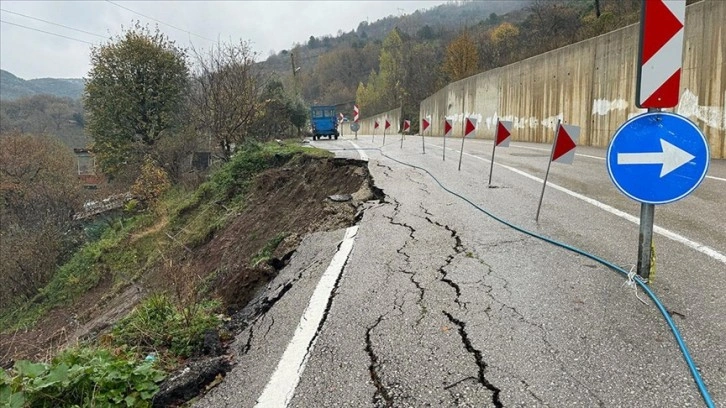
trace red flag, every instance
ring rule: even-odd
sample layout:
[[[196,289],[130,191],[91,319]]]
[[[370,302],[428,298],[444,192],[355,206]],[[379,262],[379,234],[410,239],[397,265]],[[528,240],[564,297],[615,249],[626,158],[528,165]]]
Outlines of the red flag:
[[[375,120],[374,123],[374,129],[375,129],[379,128],[379,124],[378,120]]]
[[[558,127],[558,131],[555,140],[555,144],[552,155],[552,161],[568,164],[572,164],[574,157],[574,151],[576,147],[576,143],[579,138],[580,130],[579,126],[567,125],[562,124]]]
[[[498,121],[496,133],[495,137],[495,141],[497,146],[508,147],[509,145],[509,139],[511,135],[511,131],[512,123],[511,121],[502,121]]]
[[[385,129],[389,129],[391,125],[391,124],[387,118],[386,117],[385,124]]]
[[[422,132],[426,130],[430,125],[430,123],[426,118],[422,119]]]
[[[406,132],[410,130],[410,120],[404,120],[404,122],[403,131]]]
[[[476,129],[474,122],[471,118],[467,117],[466,120],[464,137],[466,137],[473,133]]]

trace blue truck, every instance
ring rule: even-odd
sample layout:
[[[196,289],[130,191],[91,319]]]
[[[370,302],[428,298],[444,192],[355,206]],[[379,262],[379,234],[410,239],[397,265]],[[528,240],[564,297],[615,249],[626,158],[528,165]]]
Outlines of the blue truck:
[[[317,140],[327,135],[329,139],[333,137],[337,140],[339,136],[338,125],[335,106],[311,106],[311,123],[313,140]]]

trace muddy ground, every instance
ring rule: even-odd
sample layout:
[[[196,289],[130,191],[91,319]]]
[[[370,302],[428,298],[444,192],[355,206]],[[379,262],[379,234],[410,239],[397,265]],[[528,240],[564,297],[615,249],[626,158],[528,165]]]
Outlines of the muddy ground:
[[[286,263],[305,234],[316,231],[331,230],[355,224],[363,202],[380,197],[372,182],[365,162],[343,159],[322,159],[305,157],[278,168],[269,170],[257,176],[252,185],[244,209],[239,212],[205,244],[190,251],[181,251],[179,259],[172,259],[173,271],[194,289],[203,284],[207,286],[209,295],[221,298],[229,316],[243,308],[255,295],[259,288],[269,282]],[[69,306],[54,309],[33,328],[29,330],[0,334],[0,366],[7,367],[16,359],[47,359],[59,348],[75,343],[80,339],[93,339],[104,333],[149,293],[169,289],[168,272],[162,268],[151,271],[137,281],[126,285],[122,290],[112,293],[115,283],[111,278],[103,279],[97,286]],[[276,237],[284,237],[268,259],[254,266],[253,258]]]

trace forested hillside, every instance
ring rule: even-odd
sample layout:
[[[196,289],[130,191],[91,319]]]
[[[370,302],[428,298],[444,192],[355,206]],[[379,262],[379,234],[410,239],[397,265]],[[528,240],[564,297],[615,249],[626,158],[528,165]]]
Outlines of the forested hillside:
[[[391,16],[372,23],[361,22],[356,30],[334,36],[310,37],[307,42],[269,57],[264,64],[268,72],[273,72],[291,87],[297,87],[307,103],[339,105],[341,111],[349,113],[355,100],[360,107],[364,117],[402,105],[405,116],[412,118],[415,132],[420,101],[448,83],[491,69],[502,66],[637,22],[640,8],[640,0],[534,0],[498,2],[453,2],[399,17]],[[300,68],[293,75],[293,66]]]
[[[4,70],[0,70],[0,99],[5,100],[16,100],[20,98],[43,94],[51,95],[64,98],[70,98],[76,100],[80,99],[84,85],[83,79],[79,78],[43,78],[27,80],[20,78],[9,72]]]
[[[83,107],[81,101],[65,97],[60,97],[49,94],[39,94],[19,98],[15,100],[0,100],[0,135],[15,132],[40,135],[45,134],[56,136],[66,145],[72,148],[85,148],[89,141],[83,130],[85,119]]]

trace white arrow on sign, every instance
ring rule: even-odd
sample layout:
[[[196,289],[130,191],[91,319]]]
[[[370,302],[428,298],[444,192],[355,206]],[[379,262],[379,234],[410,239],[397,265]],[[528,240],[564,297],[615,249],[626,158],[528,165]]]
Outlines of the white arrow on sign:
[[[662,152],[628,153],[618,153],[617,158],[618,165],[637,164],[662,164],[660,175],[661,178],[685,164],[696,157],[685,151],[660,138]]]

